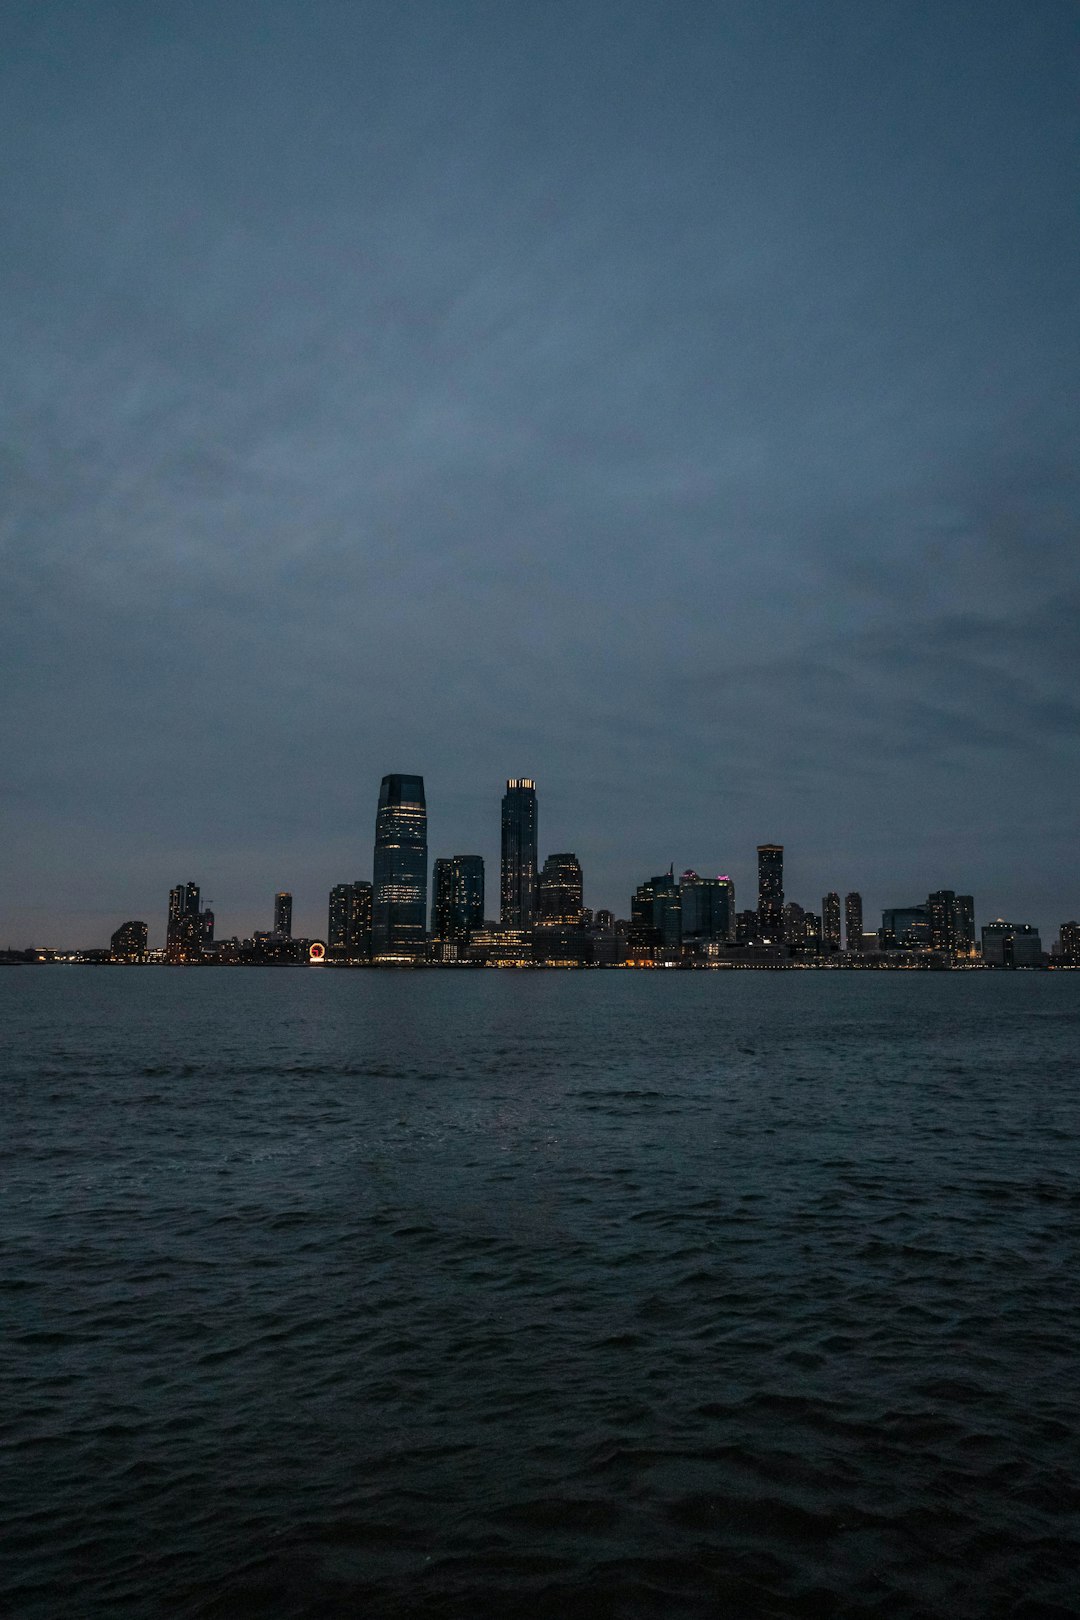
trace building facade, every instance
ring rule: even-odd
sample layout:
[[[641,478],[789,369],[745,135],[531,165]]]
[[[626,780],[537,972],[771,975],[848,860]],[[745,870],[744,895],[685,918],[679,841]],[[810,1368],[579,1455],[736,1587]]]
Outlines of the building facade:
[[[536,785],[532,778],[507,779],[501,807],[501,860],[500,883],[501,922],[503,928],[520,929],[532,926],[537,911],[538,868],[538,818]]]
[[[327,948],[329,959],[339,961],[368,962],[372,953],[372,885],[368,882],[360,880],[355,882],[336,885],[330,892],[328,922]]]
[[[577,926],[583,921],[583,874],[579,860],[571,851],[549,855],[546,859],[539,880],[537,921],[543,924]]]
[[[377,962],[405,962],[423,959],[426,944],[427,842],[427,819],[423,777],[415,775],[391,774],[381,780],[374,850],[372,939],[373,959]]]
[[[1026,968],[1042,966],[1042,947],[1040,935],[1034,925],[1009,923],[1002,919],[998,919],[982,928],[981,932],[983,961],[987,966],[999,968]]]
[[[274,916],[273,931],[275,935],[285,939],[291,938],[292,932],[292,916],[293,898],[290,892],[280,891],[275,894],[274,901]]]
[[[114,961],[129,962],[138,962],[146,957],[148,945],[148,928],[146,922],[139,920],[131,920],[124,923],[112,934],[110,942],[110,956]]]
[[[841,945],[841,903],[839,893],[830,890],[822,899],[822,942],[826,950],[839,950]]]
[[[784,883],[783,872],[783,845],[764,844],[757,847],[758,863],[758,899],[757,916],[758,934],[761,939],[777,942],[783,939]]]
[[[432,873],[431,937],[442,944],[466,944],[474,932],[484,928],[485,878],[483,858],[477,855],[458,855],[435,860]]]
[[[729,943],[735,940],[734,884],[730,877],[724,875],[713,878],[702,878],[695,871],[689,870],[683,873],[681,881],[681,935],[683,942],[689,946],[707,943]]]
[[[845,941],[847,952],[858,953],[863,949],[863,910],[861,893],[851,892],[846,895],[844,904],[845,916]]]

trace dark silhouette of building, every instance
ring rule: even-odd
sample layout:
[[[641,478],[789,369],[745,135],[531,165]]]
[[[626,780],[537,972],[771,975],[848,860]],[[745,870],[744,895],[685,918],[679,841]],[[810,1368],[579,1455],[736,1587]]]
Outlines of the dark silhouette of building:
[[[442,944],[465,945],[474,933],[483,929],[485,896],[485,875],[483,859],[477,855],[460,855],[438,859],[433,863],[432,886],[431,930],[432,938]]]
[[[275,935],[285,939],[291,938],[292,932],[292,908],[293,898],[290,892],[279,891],[274,897],[274,920],[273,931]]]
[[[855,953],[862,951],[863,933],[863,911],[861,894],[851,891],[845,898],[845,938],[847,951]]]
[[[557,924],[576,926],[582,922],[583,908],[583,878],[581,866],[575,854],[564,852],[549,855],[545,861],[538,885],[538,921],[543,924]]]
[[[1042,962],[1042,947],[1040,935],[1034,925],[1009,923],[1000,918],[981,929],[983,959],[987,966],[1003,968],[1038,967]]]
[[[537,906],[538,868],[538,818],[535,782],[531,779],[508,779],[501,807],[502,819],[500,890],[502,927],[515,929],[528,928],[534,922]]]
[[[427,882],[427,821],[423,777],[415,775],[389,774],[382,779],[377,816],[374,857],[373,911],[372,932],[374,960],[388,962],[422,959],[426,943],[425,919]]]
[[[749,944],[756,936],[758,925],[758,914],[756,910],[744,909],[735,914],[735,943],[741,945]]]
[[[330,891],[329,902],[327,953],[331,960],[361,962],[369,961],[372,953],[372,885],[364,880],[337,885]]]
[[[202,925],[202,939],[204,946],[210,946],[214,944],[215,915],[212,909],[206,908],[200,913]]]
[[[730,943],[735,937],[734,885],[730,877],[703,878],[691,869],[682,874],[680,885],[681,915],[681,936],[683,943],[689,946],[713,942]]]
[[[783,940],[783,918],[784,898],[783,875],[783,845],[764,844],[757,847],[758,861],[758,906],[757,910],[758,934],[761,939],[776,942]]]
[[[184,910],[186,915],[195,915],[199,913],[200,907],[200,889],[198,885],[190,881],[185,885],[184,902]]]
[[[633,951],[650,952],[660,948],[677,949],[681,944],[682,932],[680,887],[674,876],[672,868],[667,873],[656,875],[639,886],[631,900],[630,927],[627,938],[628,945]]]
[[[616,921],[613,913],[609,910],[603,908],[596,911],[593,925],[596,932],[606,936],[614,934]]]
[[[134,962],[144,959],[147,953],[148,929],[147,924],[140,920],[131,920],[124,923],[112,934],[110,942],[110,955],[114,961]]]
[[[827,950],[838,950],[841,945],[841,906],[840,897],[837,892],[831,891],[822,898],[822,942]]]
[[[878,938],[881,950],[929,950],[931,943],[931,915],[927,905],[886,908],[882,913],[882,922]]]
[[[1059,962],[1069,967],[1080,967],[1080,923],[1073,920],[1060,924],[1059,941],[1060,948],[1058,958]]]

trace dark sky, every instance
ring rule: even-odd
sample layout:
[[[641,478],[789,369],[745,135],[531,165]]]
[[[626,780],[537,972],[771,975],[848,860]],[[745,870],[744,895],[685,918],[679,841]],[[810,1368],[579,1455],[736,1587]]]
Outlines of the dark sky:
[[[752,904],[755,842],[786,843],[788,895],[816,908],[825,889],[860,888],[872,914],[943,885],[975,893],[977,914],[1055,925],[1078,912],[1080,562],[1077,397],[1080,372],[1080,7],[1071,0],[491,0],[175,0],[8,1],[0,44],[3,589],[0,598],[3,691],[0,943],[100,944],[124,917],[144,917],[161,940],[168,886],[195,877],[228,933],[269,925],[273,890],[294,890],[297,930],[323,933],[328,886],[369,873],[378,781],[387,770],[424,773],[433,853],[482,852],[496,909],[499,799],[507,774],[539,779],[541,850],[577,850],[590,904],[626,912],[634,884],[670,863],[734,875],[739,905]]]

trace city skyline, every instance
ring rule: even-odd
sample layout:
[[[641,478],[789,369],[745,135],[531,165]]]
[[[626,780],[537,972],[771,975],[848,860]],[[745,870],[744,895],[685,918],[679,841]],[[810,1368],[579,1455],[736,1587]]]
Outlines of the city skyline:
[[[326,885],[356,876],[369,776],[396,762],[424,770],[433,799],[432,848],[481,853],[494,885],[500,853],[490,785],[525,770],[544,786],[542,852],[576,850],[594,901],[620,908],[644,872],[730,869],[746,896],[745,850],[771,837],[788,847],[793,892],[814,898],[853,883],[872,912],[952,881],[1004,911],[1050,922],[1077,879],[1080,569],[1075,375],[1080,371],[1078,9],[1070,0],[898,7],[884,0],[823,0],[815,6],[553,0],[543,7],[286,4],[68,7],[42,0],[10,17],[0,81],[11,162],[0,177],[4,580],[0,932],[78,944],[147,909],[162,880],[198,871],[206,895],[242,927],[262,926],[265,885],[295,892],[298,929],[313,927]]]
[[[528,923],[571,922],[579,907],[635,925],[657,923],[659,940],[708,935],[715,919],[722,915],[727,938],[789,939],[792,925],[801,930],[804,913],[809,929],[838,949],[877,932],[874,908],[858,890],[829,890],[805,907],[788,886],[785,845],[773,842],[757,844],[753,886],[739,887],[727,871],[713,876],[689,866],[676,878],[674,861],[660,876],[639,880],[630,896],[601,907],[587,892],[584,869],[575,851],[538,855],[539,792],[536,778],[507,779],[500,809],[501,845],[498,917],[483,919],[486,863],[482,855],[435,855],[429,841],[424,777],[390,772],[380,782],[370,867],[372,876],[331,884],[319,926],[293,926],[293,894],[286,889],[273,892],[271,926],[262,914],[251,927],[222,927],[220,938],[315,939],[328,943],[331,955],[353,937],[360,914],[370,937],[370,955],[385,960],[419,958],[428,940],[457,941],[480,921],[504,928],[522,926],[517,913],[507,914],[507,898],[522,893],[521,873],[533,872],[533,915]],[[975,906],[970,894],[941,889],[880,907],[882,933],[948,951],[959,937],[976,940]],[[202,885],[191,879],[170,888],[161,941],[173,960],[185,960],[188,946],[215,940],[215,911],[202,901]],[[0,950],[32,945],[71,951],[94,947],[88,941],[0,941]],[[1032,922],[1025,911],[1024,925],[1051,939],[1068,919]],[[678,925],[665,920],[665,890],[675,895]],[[155,923],[139,921],[155,949]],[[984,924],[1005,917],[990,907],[983,914]],[[694,885],[690,908],[686,908],[687,885]],[[138,908],[154,919],[157,907]],[[116,927],[136,926],[134,916]],[[314,901],[301,915],[317,910]]]

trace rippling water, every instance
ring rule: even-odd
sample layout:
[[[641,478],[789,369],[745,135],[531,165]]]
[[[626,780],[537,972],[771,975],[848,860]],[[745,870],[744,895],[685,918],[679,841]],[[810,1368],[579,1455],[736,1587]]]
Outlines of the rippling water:
[[[850,1616],[1051,1617],[1078,1613],[1080,1370],[1080,975],[432,974],[26,968],[0,973],[4,1350],[0,1371],[0,1610],[18,1616]]]

